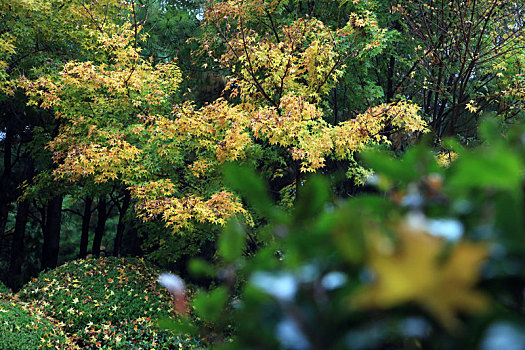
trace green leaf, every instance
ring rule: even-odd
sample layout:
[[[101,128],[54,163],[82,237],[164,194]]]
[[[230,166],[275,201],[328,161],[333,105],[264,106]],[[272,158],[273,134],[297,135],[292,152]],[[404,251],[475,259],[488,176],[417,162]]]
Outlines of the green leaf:
[[[389,179],[394,179],[399,180],[408,178],[412,177],[411,170],[406,167],[399,159],[396,159],[384,152],[379,151],[375,150],[368,150],[361,153],[361,157],[365,160],[365,166],[369,167],[377,173]]]
[[[160,329],[169,329],[174,333],[178,333],[190,335],[194,336],[198,334],[198,329],[191,319],[184,318],[162,318],[158,320],[158,325]]]
[[[198,292],[193,301],[193,305],[197,314],[203,321],[212,322],[217,322],[224,310],[228,297],[228,293],[226,287],[219,287],[209,292]]]
[[[362,153],[366,165],[371,168],[377,173],[397,183],[406,184],[417,180],[428,173],[441,172],[442,170],[437,163],[432,152],[424,145],[419,145],[409,149],[405,154],[402,159],[397,159],[384,152],[373,150],[366,151]]]
[[[479,134],[482,139],[489,142],[495,142],[502,139],[501,130],[497,120],[493,118],[484,118],[481,123],[479,127]]]
[[[212,277],[216,276],[216,269],[210,264],[202,259],[198,258],[195,258],[190,260],[188,268],[191,274],[195,276],[201,276]]]
[[[225,179],[225,183],[232,187],[236,191],[240,193],[248,202],[253,207],[256,212],[262,216],[275,221],[282,222],[285,218],[285,214],[276,207],[268,194],[266,186],[263,180],[251,169],[246,167],[242,167],[234,164],[227,164],[223,166],[223,174]]]
[[[324,178],[318,176],[314,176],[307,181],[304,187],[301,188],[299,192],[294,215],[295,221],[301,221],[310,220],[316,217],[323,211],[324,207],[330,196],[330,189],[328,181]]]
[[[242,226],[237,220],[233,219],[234,220],[230,220],[223,232],[220,236],[218,242],[218,252],[221,257],[228,262],[232,262],[236,260],[242,256],[244,248],[245,242],[246,234]]]
[[[513,152],[503,147],[493,147],[489,150],[479,149],[473,152],[465,153],[455,161],[451,169],[452,175],[450,179],[451,191],[463,191],[475,188],[484,188],[506,190],[513,192],[520,193],[522,180],[523,166],[521,159]]]

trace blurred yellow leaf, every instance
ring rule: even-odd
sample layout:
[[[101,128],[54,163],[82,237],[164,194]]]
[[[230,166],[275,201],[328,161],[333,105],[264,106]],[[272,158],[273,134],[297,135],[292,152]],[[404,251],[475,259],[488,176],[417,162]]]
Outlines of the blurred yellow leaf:
[[[442,261],[440,257],[445,247],[445,241],[425,232],[412,230],[402,227],[398,233],[400,245],[396,248],[388,238],[375,236],[371,243],[368,262],[375,275],[375,283],[358,293],[353,302],[355,306],[364,307],[389,308],[407,302],[415,302],[424,308],[448,329],[453,330],[459,326],[459,322],[456,316],[457,311],[470,313],[483,311],[488,306],[488,299],[481,293],[473,289],[479,278],[479,272],[480,266],[489,253],[487,244],[472,243],[464,241],[454,245],[451,249],[450,254]]]

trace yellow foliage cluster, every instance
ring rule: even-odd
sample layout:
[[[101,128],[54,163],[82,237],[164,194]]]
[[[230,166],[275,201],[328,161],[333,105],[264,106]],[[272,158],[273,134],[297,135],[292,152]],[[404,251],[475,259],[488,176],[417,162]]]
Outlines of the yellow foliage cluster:
[[[7,78],[7,75],[5,71],[8,67],[6,60],[11,54],[15,53],[15,47],[13,43],[14,39],[9,33],[4,33],[0,35],[0,89]]]
[[[195,194],[182,195],[171,181],[151,181],[153,169],[148,169],[148,164],[163,160],[169,164],[172,156],[180,156],[182,146],[213,153],[219,162],[243,157],[244,144],[251,141],[249,135],[241,130],[247,125],[236,126],[235,107],[228,106],[226,101],[221,100],[198,111],[189,103],[177,106],[171,111],[171,96],[176,90],[182,77],[175,63],[153,63],[140,55],[135,41],[140,39],[140,27],[133,27],[129,21],[119,26],[109,21],[99,23],[90,30],[90,37],[94,38],[94,42],[87,42],[89,49],[97,52],[97,61],[71,61],[66,63],[58,74],[42,76],[33,80],[24,77],[18,82],[30,98],[30,103],[48,109],[53,109],[57,118],[64,119],[60,132],[47,147],[53,152],[57,167],[54,172],[55,178],[73,181],[90,177],[96,184],[118,179],[130,189],[138,204],[139,213],[146,220],[156,217],[163,218],[168,225],[178,229],[193,220],[224,224],[228,217],[237,213],[246,214],[237,198],[227,191],[215,192],[207,199]],[[193,169],[202,173],[207,168],[204,158]],[[82,12],[91,17],[92,12]],[[173,118],[166,117],[172,112]]]
[[[456,152],[450,151],[444,151],[437,154],[436,159],[439,165],[443,167],[447,167],[451,165],[453,161],[457,160],[458,155]]]
[[[279,111],[275,108],[260,108],[249,121],[255,137],[264,137],[272,144],[278,144],[284,147],[291,147],[290,151],[293,159],[301,161],[301,171],[308,172],[313,172],[324,166],[326,158],[331,155],[339,159],[351,159],[354,152],[359,151],[374,143],[389,142],[383,132],[388,124],[398,130],[403,130],[409,132],[427,132],[426,125],[419,114],[419,107],[413,103],[402,101],[372,108],[352,119],[333,126],[325,122],[322,118],[322,111],[314,104],[309,103],[302,97],[291,95],[282,98]]]
[[[176,186],[169,180],[151,181],[145,184],[131,187],[132,194],[138,201],[137,208],[139,212],[139,216],[146,221],[162,218],[168,226],[176,230],[188,226],[193,219],[202,222],[210,222],[215,224],[224,225],[228,218],[236,214],[247,215],[246,211],[242,206],[239,199],[231,193],[227,191],[221,191],[213,194],[210,199],[206,200],[199,196],[192,195],[180,196],[176,189]]]
[[[19,83],[26,91],[31,103],[54,111],[63,122],[58,136],[48,145],[57,164],[54,177],[72,180],[88,177],[96,183],[118,180],[130,188],[140,203],[139,211],[144,219],[161,218],[175,228],[187,225],[190,219],[223,224],[228,216],[245,212],[238,200],[230,193],[220,188],[206,198],[199,190],[189,186],[154,180],[175,173],[183,183],[205,180],[216,172],[219,165],[225,162],[245,159],[249,149],[257,143],[276,145],[288,150],[291,159],[298,162],[302,172],[314,172],[323,167],[327,158],[352,159],[354,153],[373,143],[388,142],[384,131],[425,132],[427,127],[419,114],[419,107],[407,100],[371,108],[353,119],[334,125],[325,122],[320,100],[334,85],[345,66],[340,46],[349,44],[345,40],[366,29],[371,34],[360,52],[379,47],[384,34],[371,15],[353,15],[343,29],[332,30],[317,19],[303,18],[283,27],[277,32],[262,35],[244,27],[250,11],[256,14],[274,11],[259,1],[253,1],[253,7],[246,11],[236,2],[217,3],[205,16],[216,22],[218,30],[227,40],[227,50],[220,58],[220,63],[238,74],[229,83],[230,96],[240,95],[241,101],[237,106],[222,98],[199,109],[189,102],[172,107],[172,96],[181,82],[181,73],[174,63],[154,63],[141,55],[138,43],[145,38],[139,24],[127,18],[122,24],[102,18],[96,9],[100,2],[72,4],[75,15],[83,18],[86,49],[93,54],[91,60],[66,62],[58,73],[43,75],[35,79],[22,78]],[[113,1],[108,11],[121,19],[132,12],[124,2]],[[181,172],[172,169],[183,165]],[[359,55],[358,51],[351,51],[351,55]]]
[[[316,104],[307,102],[305,98],[294,95],[289,95],[282,98],[279,108],[272,107],[246,108],[229,104],[223,98],[197,111],[190,103],[175,108],[175,119],[157,118],[150,133],[155,138],[168,139],[185,143],[204,154],[206,158],[199,158],[192,167],[203,170],[213,164],[220,164],[226,161],[243,159],[247,148],[254,144],[255,139],[262,139],[273,145],[278,145],[288,149],[293,159],[301,162],[301,172],[313,172],[323,167],[327,158],[331,156],[340,159],[351,159],[354,152],[359,151],[372,144],[388,141],[383,132],[387,126],[408,132],[427,132],[426,123],[420,118],[418,105],[405,101],[371,108],[354,119],[332,126],[322,119],[323,114]]]
[[[220,60],[223,66],[230,68],[238,73],[231,83],[237,85],[245,102],[257,104],[260,100],[262,91],[268,99],[277,100],[287,94],[292,92],[306,98],[310,101],[317,101],[333,87],[334,79],[342,73],[338,60],[339,54],[334,47],[335,33],[329,30],[321,21],[314,19],[299,19],[291,25],[283,27],[281,36],[277,42],[269,32],[264,37],[252,31],[242,32],[231,39],[228,44],[229,50],[221,56]],[[236,66],[241,63],[240,69]]]

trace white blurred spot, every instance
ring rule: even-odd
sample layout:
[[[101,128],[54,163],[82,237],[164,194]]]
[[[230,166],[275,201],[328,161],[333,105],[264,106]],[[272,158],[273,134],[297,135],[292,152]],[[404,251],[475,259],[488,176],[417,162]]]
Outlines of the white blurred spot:
[[[343,273],[338,271],[334,271],[327,274],[323,277],[321,283],[324,288],[328,290],[332,290],[340,287],[347,283],[347,276]]]
[[[408,227],[408,228],[419,231],[426,231],[427,227],[427,221],[426,217],[422,212],[418,211],[411,211],[405,216],[405,220]]]
[[[451,241],[457,241],[463,236],[464,230],[463,224],[459,220],[450,218],[428,219],[422,212],[416,211],[408,213],[405,218],[407,226],[412,229],[420,231],[425,231],[432,235],[444,238]]]
[[[285,318],[277,325],[276,336],[279,341],[285,349],[302,350],[309,349],[310,345],[303,333],[295,322],[291,319]]]
[[[289,273],[282,273],[273,274],[265,272],[255,272],[252,276],[250,280],[251,283],[266,293],[282,301],[291,301],[294,297],[297,290],[297,282],[294,277],[294,276]]]
[[[377,186],[379,183],[379,176],[375,173],[373,173],[366,177],[365,184],[373,186]]]
[[[458,240],[462,237],[464,229],[462,224],[459,220],[455,219],[433,219],[427,221],[427,229],[429,233],[436,236],[443,237],[449,240],[454,241]]]
[[[184,281],[178,276],[171,273],[161,273],[158,280],[159,284],[164,287],[171,293],[175,295],[179,295],[184,293],[185,287]]]
[[[489,327],[481,344],[480,349],[483,350],[520,350],[525,349],[525,334],[524,330],[509,322],[497,322]]]

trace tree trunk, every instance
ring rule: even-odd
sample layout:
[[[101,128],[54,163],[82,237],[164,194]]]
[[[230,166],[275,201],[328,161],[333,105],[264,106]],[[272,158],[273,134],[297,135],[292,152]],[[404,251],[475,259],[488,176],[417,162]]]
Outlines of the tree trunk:
[[[139,233],[136,227],[131,224],[126,235],[126,244],[123,246],[121,246],[121,253],[132,256],[139,256],[144,253],[141,248],[143,241],[143,237]]]
[[[22,264],[24,260],[24,239],[26,227],[28,219],[30,204],[28,200],[23,201],[18,203],[15,226],[12,239],[11,246],[9,268],[8,272],[9,278],[9,283],[11,288],[16,289],[20,286],[22,279]]]
[[[59,195],[52,198],[49,202],[47,208],[46,222],[43,228],[44,239],[42,253],[41,268],[42,270],[55,268],[57,266],[59,250],[60,238],[61,220],[63,196]]]
[[[97,211],[98,215],[97,224],[95,229],[95,233],[92,246],[92,252],[93,256],[98,257],[100,256],[101,246],[102,239],[105,232],[105,226],[108,215],[107,211],[107,207],[106,198],[102,197],[99,201]]]
[[[11,201],[10,194],[9,182],[12,176],[12,154],[13,138],[11,133],[10,128],[7,128],[5,136],[3,141],[4,145],[3,174],[0,177],[0,237],[3,237],[8,219],[9,205]]]
[[[388,69],[387,84],[386,102],[389,103],[393,100],[394,94],[395,94],[394,89],[393,81],[395,72],[395,65],[396,61],[395,57],[391,54],[389,61]]]
[[[15,225],[11,245],[10,258],[8,274],[10,277],[10,287],[16,289],[20,286],[22,279],[22,264],[24,260],[24,237],[29,214],[30,204],[29,200],[24,200],[18,203]],[[30,182],[34,174],[34,166],[33,159],[29,157],[27,160],[25,171],[25,179]]]
[[[130,204],[130,193],[126,189],[124,196],[123,202],[121,207],[119,207],[119,219],[117,227],[117,230],[114,242],[114,247],[113,256],[119,256],[125,228],[125,216]]]
[[[80,250],[79,257],[83,259],[87,257],[87,251],[89,236],[89,228],[91,217],[91,209],[93,198],[88,196],[85,201],[84,213],[82,217],[82,224],[80,244]]]

